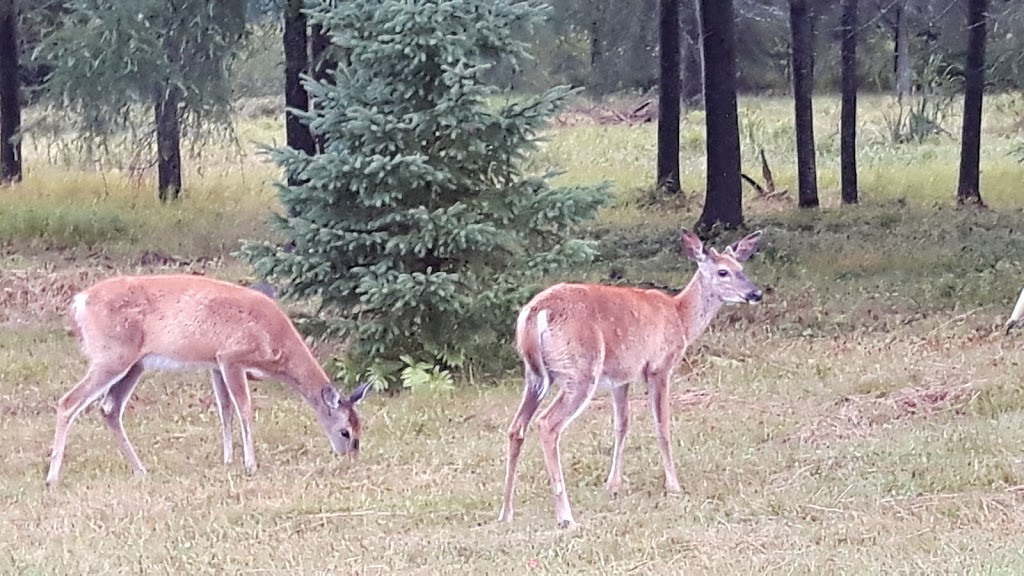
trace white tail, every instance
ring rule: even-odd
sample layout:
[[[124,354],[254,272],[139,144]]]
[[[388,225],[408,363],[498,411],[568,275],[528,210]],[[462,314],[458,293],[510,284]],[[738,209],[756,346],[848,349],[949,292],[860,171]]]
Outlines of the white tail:
[[[84,378],[58,401],[56,429],[46,484],[53,486],[58,481],[69,429],[78,415],[90,404],[105,396],[101,406],[105,421],[136,475],[146,472],[123,428],[123,412],[141,374],[147,369],[210,369],[222,426],[224,462],[231,463],[233,454],[231,427],[233,413],[239,416],[245,470],[252,472],[257,468],[252,437],[253,410],[248,385],[249,377],[276,379],[290,386],[310,403],[335,453],[358,453],[362,425],[354,406],[364,397],[369,385],[363,384],[347,400],[341,397],[285,313],[265,294],[241,286],[196,275],[158,275],[150,276],[120,276],[101,281],[74,297],[71,307],[72,325],[90,365]]]
[[[1022,289],[1015,306],[1010,316],[1005,325],[1005,331],[1007,334],[1014,328],[1020,325],[1022,317],[1024,317],[1024,289]]]
[[[745,275],[741,264],[759,248],[761,231],[749,235],[728,247],[723,253],[705,249],[697,236],[684,230],[680,236],[685,254],[698,264],[698,270],[685,289],[674,297],[657,290],[589,284],[557,284],[539,293],[520,312],[517,323],[517,348],[525,367],[525,385],[522,401],[508,431],[508,454],[503,502],[499,520],[511,521],[517,464],[527,427],[553,380],[559,387],[558,395],[539,417],[539,435],[554,498],[556,521],[565,528],[575,524],[566,492],[559,452],[560,434],[585,409],[598,388],[610,389],[613,401],[614,449],[607,487],[614,494],[621,488],[624,444],[629,424],[628,383],[642,381],[649,386],[651,404],[665,476],[665,489],[672,493],[680,490],[671,453],[669,387],[674,371],[691,343],[704,331],[724,302],[759,302],[763,293]]]

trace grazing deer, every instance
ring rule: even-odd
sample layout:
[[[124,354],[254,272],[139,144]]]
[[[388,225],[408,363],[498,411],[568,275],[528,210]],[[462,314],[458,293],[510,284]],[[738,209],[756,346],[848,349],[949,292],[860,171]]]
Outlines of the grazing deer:
[[[101,281],[75,296],[70,309],[73,329],[90,364],[84,378],[60,399],[57,409],[56,429],[46,483],[51,486],[57,483],[70,427],[78,415],[93,402],[105,396],[100,411],[136,475],[147,473],[126,435],[123,425],[123,410],[144,370],[209,369],[221,421],[224,463],[233,461],[231,427],[233,411],[238,415],[245,471],[252,473],[257,468],[252,435],[253,408],[247,379],[278,379],[296,390],[312,407],[334,451],[339,454],[358,453],[361,427],[355,406],[366,394],[369,384],[360,385],[348,399],[341,397],[285,313],[267,296],[255,290],[209,278],[192,275],[157,275],[149,276],[120,276]]]
[[[685,254],[699,266],[686,288],[674,297],[658,290],[591,284],[556,284],[542,291],[520,310],[516,330],[517,350],[524,363],[525,385],[522,400],[508,431],[508,451],[504,495],[499,521],[511,521],[517,464],[527,427],[553,381],[561,388],[552,402],[539,417],[540,442],[553,494],[556,520],[562,528],[575,526],[566,491],[559,450],[561,433],[586,407],[599,388],[610,390],[613,402],[614,447],[607,489],[614,494],[621,488],[624,444],[629,425],[628,383],[642,381],[647,384],[668,492],[680,492],[671,450],[669,385],[674,371],[690,344],[705,330],[724,302],[755,303],[762,299],[762,291],[745,276],[742,265],[758,248],[762,232],[755,232],[734,243],[721,253],[704,247],[699,237],[684,229],[680,235]]]

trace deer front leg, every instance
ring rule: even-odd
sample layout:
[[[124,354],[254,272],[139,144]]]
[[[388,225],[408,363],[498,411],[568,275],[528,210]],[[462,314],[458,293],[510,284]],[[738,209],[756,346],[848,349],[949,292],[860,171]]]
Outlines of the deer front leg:
[[[225,464],[230,464],[233,459],[233,446],[231,426],[233,417],[232,411],[233,407],[230,394],[228,390],[222,374],[218,368],[211,370],[211,377],[215,398],[217,405],[221,424],[222,432],[223,460]]]
[[[243,465],[246,472],[250,474],[255,473],[257,468],[252,431],[254,413],[245,369],[237,364],[231,364],[228,359],[218,356],[219,370],[223,377],[230,398],[239,420],[241,441],[243,450]]]
[[[651,406],[657,439],[664,470],[666,491],[670,493],[679,493],[681,490],[676,473],[671,445],[671,411],[669,390],[671,377],[671,372],[652,372],[648,377]]]
[[[624,384],[617,387],[612,388],[611,393],[613,404],[613,420],[614,442],[611,467],[606,486],[607,490],[613,495],[617,495],[622,486],[624,445],[629,428],[630,420],[628,398],[629,384]]]

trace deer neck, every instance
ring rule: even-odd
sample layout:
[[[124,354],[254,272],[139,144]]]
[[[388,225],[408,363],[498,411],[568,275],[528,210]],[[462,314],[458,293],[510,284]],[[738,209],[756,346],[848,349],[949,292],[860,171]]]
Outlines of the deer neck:
[[[306,354],[297,354],[290,359],[286,374],[282,379],[311,405],[315,407],[322,404],[322,390],[325,385],[333,383],[310,352]]]
[[[703,333],[719,310],[723,306],[723,301],[712,293],[709,281],[698,271],[691,280],[684,290],[675,296],[677,310],[683,323],[685,334],[686,342],[692,342]]]

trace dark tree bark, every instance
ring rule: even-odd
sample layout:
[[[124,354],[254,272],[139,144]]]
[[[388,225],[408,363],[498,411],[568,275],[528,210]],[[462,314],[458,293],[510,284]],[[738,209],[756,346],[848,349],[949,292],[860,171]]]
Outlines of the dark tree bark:
[[[599,22],[596,16],[590,23],[590,66],[592,75],[596,73],[603,55],[603,50],[600,35]]]
[[[20,141],[18,141],[21,119],[20,87],[17,36],[17,12],[14,0],[0,0],[0,183],[19,182],[22,178],[22,162]]]
[[[158,199],[164,203],[177,200],[180,196],[182,189],[181,157],[180,148],[182,110],[181,103],[183,96],[182,89],[169,82],[165,85],[158,86],[155,95],[154,106],[157,149],[158,184]],[[163,48],[170,66],[178,66],[182,60],[182,37],[185,32],[186,23],[178,17],[163,38]]]
[[[980,192],[980,150],[986,41],[987,0],[968,0],[968,26],[969,30],[966,60],[964,71],[964,109],[961,142],[962,142],[957,196],[959,204],[984,206]]]
[[[729,229],[743,225],[740,167],[740,148],[737,113],[735,36],[733,0],[701,0],[699,10],[704,59],[704,95],[706,115],[707,182],[704,207],[696,225],[697,230],[706,231],[717,224]]]
[[[156,96],[155,115],[157,141],[158,185],[158,195],[161,202],[173,201],[179,198],[182,186],[180,143],[180,112],[179,107],[180,95],[177,87],[171,87]]]
[[[702,101],[703,83],[700,25],[698,17],[697,0],[687,1],[682,13],[684,37],[681,41],[682,63],[682,99],[688,106]]]
[[[679,0],[660,0],[659,55],[659,101],[657,137],[658,141],[657,174],[657,185],[659,189],[669,193],[677,193],[681,190],[679,152],[680,95],[681,89],[680,66],[680,35]]]
[[[330,45],[330,40],[326,32],[321,25],[315,24],[311,28],[309,37],[311,76],[314,80],[321,82],[327,81],[332,71],[336,69],[337,63],[331,59],[328,49]],[[326,143],[325,136],[313,134],[316,151],[322,152]]]
[[[894,70],[895,68],[895,85],[897,100],[901,102],[910,95],[912,88],[912,68],[910,54],[908,1],[904,0],[898,0],[896,4]]]
[[[841,175],[841,200],[843,204],[858,204],[856,145],[857,90],[858,86],[856,49],[857,51],[858,4],[857,0],[843,0],[841,22],[841,76],[840,149]]]
[[[813,17],[806,0],[790,0],[790,23],[792,38],[792,60],[798,183],[798,206],[802,208],[813,208],[819,206],[816,176],[816,164],[813,125],[813,52],[814,46]]]
[[[284,31],[283,38],[285,57],[285,104],[288,109],[285,114],[286,142],[289,147],[311,154],[315,153],[315,142],[306,124],[290,110],[308,111],[309,103],[308,95],[300,80],[300,75],[308,70],[307,20],[301,9],[303,4],[302,0],[288,0],[284,13]],[[295,185],[295,181],[288,184]]]
[[[330,45],[330,40],[326,32],[320,24],[316,24],[311,27],[309,39],[310,51],[311,76],[318,81],[325,81],[329,76],[331,71],[336,67],[336,63],[332,61],[328,53],[328,49]]]

